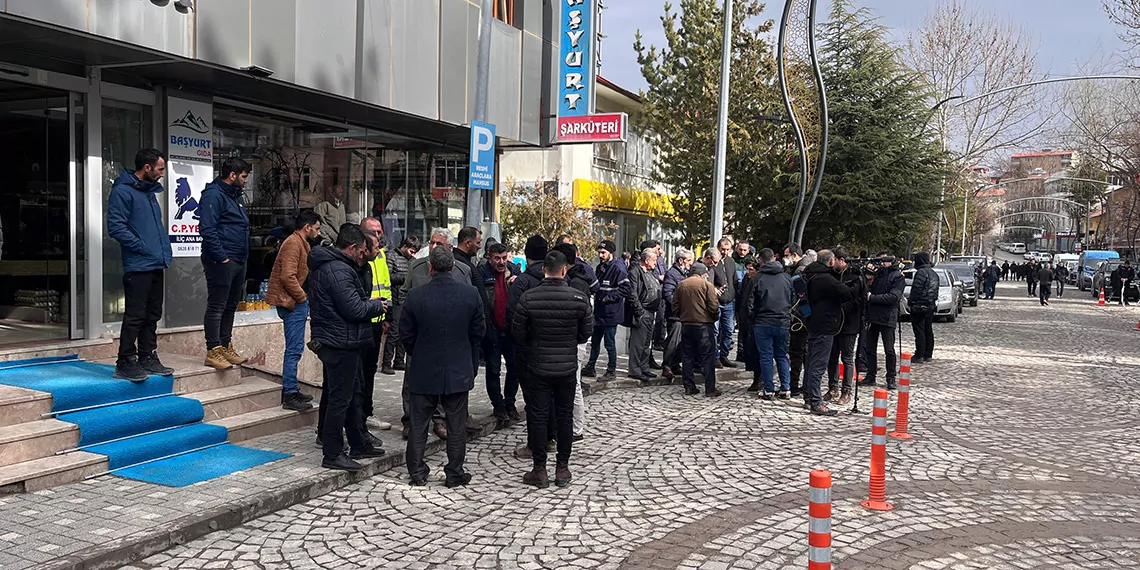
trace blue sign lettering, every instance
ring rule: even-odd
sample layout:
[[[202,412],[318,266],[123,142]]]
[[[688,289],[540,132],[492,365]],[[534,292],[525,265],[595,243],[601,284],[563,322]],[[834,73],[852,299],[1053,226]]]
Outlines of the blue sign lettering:
[[[495,188],[496,129],[495,125],[479,122],[472,122],[471,129],[469,174],[468,189],[491,190]]]

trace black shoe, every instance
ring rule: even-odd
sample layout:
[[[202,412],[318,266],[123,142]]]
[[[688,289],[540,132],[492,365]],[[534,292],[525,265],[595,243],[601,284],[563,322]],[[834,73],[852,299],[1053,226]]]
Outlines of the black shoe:
[[[503,423],[511,421],[505,408],[499,408],[495,408],[493,412],[493,416],[497,421]]]
[[[704,394],[705,397],[712,398],[718,397],[722,395],[722,393],[719,389],[715,389],[711,391],[706,391]]]
[[[310,395],[306,394],[302,392],[298,392],[296,393],[299,399],[305,402],[310,402],[314,401],[314,397]]]
[[[150,355],[146,355],[138,357],[138,363],[143,370],[148,374],[163,376],[170,376],[174,374],[174,369],[163,365],[155,352]]]
[[[407,368],[403,362],[398,362],[393,364],[393,369],[399,371],[403,371]]]
[[[776,398],[782,400],[790,400],[791,396],[789,391],[778,391],[775,395]]]
[[[861,387],[872,387],[876,385],[876,381],[873,379],[863,379],[865,380],[857,381],[857,385]]]
[[[773,401],[775,398],[773,394],[768,392],[763,392],[763,393],[759,395],[759,398],[766,401]]]
[[[353,472],[361,470],[363,466],[357,462],[350,459],[343,453],[334,459],[324,458],[321,465],[324,468],[336,470],[351,471]]]
[[[576,442],[581,441],[583,440],[585,436],[583,434],[573,435],[572,441]]]
[[[412,486],[427,486],[427,479],[412,478],[409,483]]]
[[[726,357],[723,357],[719,359],[720,364],[725,368],[737,368],[737,364],[732,361]]]
[[[810,409],[810,411],[813,415],[828,416],[828,417],[837,415],[839,411],[830,409],[823,405],[819,405]]]
[[[612,371],[608,371],[598,378],[597,382],[609,382],[615,380],[617,375]]]
[[[305,411],[313,408],[312,404],[301,399],[299,393],[287,393],[282,396],[282,408],[287,410],[298,411]]]
[[[381,374],[386,375],[395,375],[396,372],[394,368],[387,366],[383,366],[380,371]]]
[[[886,385],[886,389],[889,391],[895,391],[897,388],[897,382],[892,380],[888,380]]]
[[[379,447],[374,447],[360,451],[352,450],[349,455],[350,459],[356,460],[361,459],[376,458],[384,456],[385,450]]]
[[[659,363],[654,360],[651,360],[649,366],[651,369],[656,370],[662,370],[663,366]]]
[[[798,388],[792,388],[789,393],[791,397],[798,397],[802,396],[802,390]]]
[[[749,392],[759,392],[760,390],[760,386],[761,382],[758,380],[754,380],[754,381],[747,390]]]
[[[448,478],[445,482],[445,487],[451,488],[468,485],[472,479],[472,475],[469,473],[464,473],[461,477],[454,479]]]
[[[508,418],[511,422],[517,422],[521,421],[520,415],[517,409],[513,405],[506,410]]]
[[[692,388],[686,388],[685,391],[686,395],[697,395],[701,394],[701,393],[700,389],[694,387]]]
[[[145,382],[148,377],[146,370],[140,365],[137,358],[133,357],[121,358],[116,364],[113,375],[114,378],[123,379],[138,383]]]
[[[596,377],[596,369],[592,366],[582,367],[581,376],[584,377]]]
[[[365,430],[366,439],[370,445],[377,449],[381,447],[383,443],[381,439],[377,437],[369,431]]]

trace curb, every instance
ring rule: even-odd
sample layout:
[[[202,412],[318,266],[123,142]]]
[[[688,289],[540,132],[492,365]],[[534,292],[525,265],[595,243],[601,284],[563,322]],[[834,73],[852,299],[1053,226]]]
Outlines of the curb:
[[[55,570],[88,570],[116,568],[130,564],[217,531],[235,528],[257,518],[330,493],[352,484],[366,480],[380,473],[406,464],[404,453],[393,453],[362,464],[364,468],[359,472],[329,471],[288,484],[281,488],[240,499],[234,503],[177,519],[163,525],[163,530],[155,529],[143,531],[103,543],[42,564],[40,568]],[[635,380],[621,378],[606,383],[588,382],[584,397],[612,390],[654,386],[681,385],[661,378],[645,383]],[[480,419],[482,431],[468,433],[469,441],[489,435],[497,429],[495,417],[489,416]],[[435,439],[428,442],[425,455],[444,450],[447,441]],[[720,371],[727,380],[745,371],[741,368]]]

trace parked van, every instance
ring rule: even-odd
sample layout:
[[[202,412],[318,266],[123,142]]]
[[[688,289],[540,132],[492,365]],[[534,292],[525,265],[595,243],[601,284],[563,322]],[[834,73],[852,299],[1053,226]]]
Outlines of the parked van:
[[[1027,252],[1026,244],[1022,243],[1010,243],[1009,246],[1009,252],[1015,254],[1023,254]]]
[[[1081,253],[1079,260],[1079,274],[1077,285],[1080,290],[1084,291],[1092,287],[1093,276],[1101,262],[1120,258],[1119,253],[1114,251],[1098,250],[1089,250]]]

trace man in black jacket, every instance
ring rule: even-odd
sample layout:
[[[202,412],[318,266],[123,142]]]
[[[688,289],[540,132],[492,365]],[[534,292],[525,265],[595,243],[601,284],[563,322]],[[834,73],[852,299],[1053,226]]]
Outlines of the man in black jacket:
[[[1059,262],[1054,265],[1052,277],[1057,283],[1057,297],[1059,298],[1063,297],[1064,286],[1069,275],[1069,271],[1065,264]]]
[[[1126,298],[1128,291],[1135,279],[1135,271],[1131,264],[1131,260],[1125,260],[1123,264],[1118,267],[1114,288],[1119,292],[1121,305],[1128,306],[1129,304]]]
[[[1051,296],[1051,285],[1053,277],[1053,270],[1049,263],[1043,263],[1038,271],[1039,291],[1039,301],[1042,306],[1049,306],[1048,302]]]
[[[657,378],[651,367],[651,348],[653,324],[661,298],[660,284],[654,274],[657,258],[656,249],[646,248],[640,254],[638,262],[630,267],[629,274],[634,301],[641,309],[640,314],[627,314],[625,318],[630,324],[628,355],[628,377],[644,382]]]
[[[577,388],[578,346],[590,339],[593,329],[593,311],[586,295],[566,283],[568,261],[561,252],[552,251],[543,259],[544,281],[524,293],[516,306],[511,329],[512,337],[527,362],[527,413],[528,443],[533,461],[533,469],[524,475],[523,483],[543,488],[550,485],[546,466],[550,407],[553,401],[557,446],[555,484],[560,487],[568,485],[572,478],[567,465],[572,451],[574,392]]]
[[[817,261],[808,266],[804,272],[807,283],[807,299],[812,311],[806,324],[809,335],[808,340],[808,355],[809,359],[808,372],[804,387],[805,402],[813,415],[834,416],[838,413],[828,408],[822,401],[821,386],[823,376],[826,372],[835,335],[841,331],[843,322],[843,303],[851,299],[852,291],[840,282],[834,270],[835,256],[831,250],[820,250],[817,254]]]
[[[833,401],[840,405],[850,404],[853,387],[858,334],[861,332],[867,287],[861,271],[847,262],[849,254],[845,247],[839,246],[832,250],[835,256],[834,269],[838,272],[840,281],[850,290],[852,297],[843,303],[842,308],[843,323],[840,332],[835,336],[828,365],[828,394],[822,399],[829,402]],[[843,362],[843,375],[839,377],[839,361]]]
[[[710,248],[706,254],[706,263],[712,276],[712,281],[718,292],[718,301],[720,308],[717,325],[717,368],[733,368],[737,366],[729,357],[733,344],[733,335],[735,324],[736,274],[735,263],[731,257],[733,243],[731,239],[722,238],[718,243],[716,248]]]
[[[676,314],[672,309],[672,301],[677,285],[689,276],[689,271],[695,261],[694,252],[681,247],[675,254],[676,259],[674,264],[666,270],[662,285],[662,299],[665,306],[665,317],[667,325],[665,349],[663,353],[663,376],[672,382],[673,377],[681,373],[681,347],[682,324]]]
[[[874,386],[878,370],[877,355],[877,343],[882,339],[886,360],[887,389],[891,390],[895,389],[897,380],[897,353],[894,344],[896,340],[896,327],[898,323],[899,304],[905,288],[905,280],[895,263],[895,259],[885,251],[880,253],[875,261],[879,268],[870,286],[866,311],[868,327],[865,332],[868,336],[866,345],[867,373],[860,386]]]
[[[1025,271],[1027,283],[1028,296],[1032,297],[1037,295],[1038,276],[1040,268],[1035,261],[1030,261],[1025,267]]]
[[[774,260],[774,252],[767,247],[758,251],[760,265],[755,279],[751,309],[752,338],[757,348],[757,356],[764,386],[761,398],[767,400],[777,398],[786,400],[790,398],[790,367],[788,351],[790,334],[791,308],[794,303],[790,279],[781,263]],[[774,385],[774,376],[778,373],[781,386],[777,389]]]
[[[515,362],[515,350],[509,334],[510,324],[506,317],[510,288],[519,275],[518,268],[509,262],[507,250],[503,244],[495,243],[487,247],[489,258],[487,263],[480,264],[476,270],[484,285],[481,291],[488,332],[482,342],[482,348],[485,365],[485,385],[497,420],[502,423],[517,422],[520,418],[515,402],[519,387]],[[504,359],[506,363],[505,383],[500,383]]]
[[[472,478],[463,468],[466,446],[464,429],[468,414],[468,394],[473,387],[478,347],[486,332],[486,324],[482,301],[477,290],[471,284],[456,281],[452,273],[455,262],[452,253],[447,248],[434,248],[428,256],[432,282],[409,292],[401,317],[401,340],[404,344],[409,358],[406,383],[409,393],[410,431],[406,452],[406,460],[412,485],[426,485],[428,469],[424,461],[424,453],[431,417],[437,407],[442,408],[448,425],[446,479],[446,487],[466,485]]]
[[[934,345],[933,318],[937,308],[937,302],[939,294],[939,277],[932,267],[929,254],[925,252],[919,252],[914,255],[916,272],[912,282],[908,303],[915,342],[915,351],[912,362],[916,363],[927,362],[931,361]]]
[[[363,373],[361,354],[362,348],[373,341],[370,320],[385,313],[386,303],[381,299],[371,299],[362,277],[367,247],[365,234],[355,224],[346,224],[340,229],[335,248],[314,248],[309,257],[310,274],[308,278],[312,342],[319,346],[317,353],[323,367],[322,407],[325,411],[321,432],[324,468],[355,471],[363,467],[353,459],[379,457],[384,451],[370,444],[365,434],[362,407]],[[346,434],[351,450],[348,457],[343,452],[343,438]]]
[[[396,371],[405,369],[405,352],[402,344],[399,340],[399,333],[398,324],[405,292],[403,287],[409,272],[410,262],[420,247],[420,239],[415,236],[408,236],[403,239],[398,249],[390,249],[385,258],[387,262],[393,295],[393,305],[389,312],[390,317],[389,321],[390,325],[383,350],[381,373],[387,375],[393,375]]]

